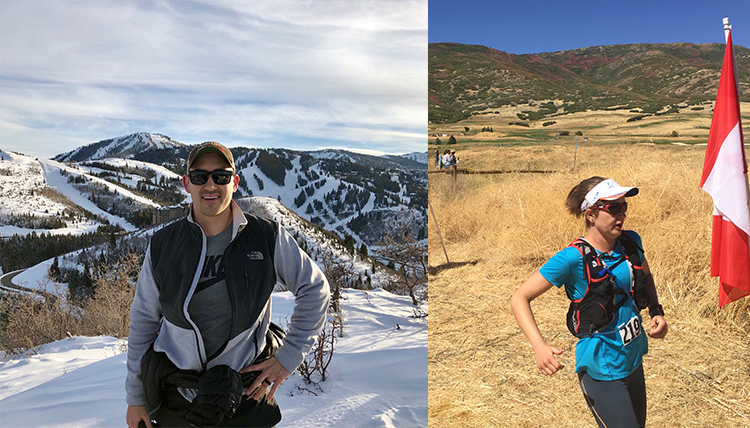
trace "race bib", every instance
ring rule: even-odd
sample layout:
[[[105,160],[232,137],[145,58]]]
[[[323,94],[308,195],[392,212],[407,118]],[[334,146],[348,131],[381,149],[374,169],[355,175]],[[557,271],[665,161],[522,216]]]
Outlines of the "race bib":
[[[622,327],[618,331],[624,345],[628,344],[640,335],[642,331],[640,322],[638,316],[634,316]]]

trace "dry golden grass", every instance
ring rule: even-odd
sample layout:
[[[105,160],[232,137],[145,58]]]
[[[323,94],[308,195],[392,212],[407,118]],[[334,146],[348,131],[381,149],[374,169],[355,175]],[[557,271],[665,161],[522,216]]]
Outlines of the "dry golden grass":
[[[512,122],[520,122],[516,114],[526,110],[536,110],[543,101],[539,101],[536,107],[531,108],[527,105],[509,106],[488,109],[490,114],[476,115],[456,123],[448,124],[428,124],[428,140],[431,144],[430,148],[434,151],[435,135],[454,135],[457,140],[457,150],[468,146],[506,144],[530,144],[547,142],[561,131],[569,131],[571,136],[561,137],[563,141],[572,143],[575,139],[575,132],[580,130],[590,143],[606,144],[626,142],[694,144],[706,142],[712,117],[712,104],[702,104],[703,110],[682,109],[679,114],[652,115],[635,122],[627,122],[628,119],[641,114],[624,110],[607,111],[603,110],[589,111],[549,117],[534,121],[527,121],[529,128],[508,124]],[[750,134],[750,116],[744,115],[743,119],[745,136]],[[750,112],[750,102],[743,102],[740,107],[742,112]],[[447,147],[448,137],[440,137],[442,144],[441,150]],[[477,132],[485,127],[491,127],[493,132]],[[546,127],[541,124],[553,120],[557,123]],[[670,137],[673,131],[677,132],[679,137]]]
[[[619,184],[639,186],[640,194],[632,199],[626,227],[640,232],[670,329],[665,340],[649,339],[649,354],[644,357],[648,402],[648,427],[750,427],[750,321],[747,317],[750,297],[717,309],[718,279],[709,277],[712,202],[699,186],[705,147],[614,145],[599,147],[590,145],[579,148],[576,170],[571,172],[573,146],[558,146],[466,148],[458,153],[464,165],[481,170],[526,167],[564,171],[552,174],[459,175],[456,180],[442,174],[429,174],[429,196],[451,263],[447,265],[432,213],[429,226],[430,294],[429,369],[429,419],[431,427],[596,427],[585,403],[574,372],[575,339],[563,324],[568,302],[563,291],[554,288],[531,304],[545,341],[564,350],[560,360],[567,367],[550,378],[539,373],[530,345],[518,327],[509,307],[509,298],[523,281],[559,250],[584,232],[583,222],[564,211],[563,200],[572,186],[594,174],[614,178]],[[644,310],[646,331],[651,320]]]

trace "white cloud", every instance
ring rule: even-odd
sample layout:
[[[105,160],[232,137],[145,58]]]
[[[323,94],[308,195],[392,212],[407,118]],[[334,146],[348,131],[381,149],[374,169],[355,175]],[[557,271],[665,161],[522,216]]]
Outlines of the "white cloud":
[[[427,1],[326,1],[322,2],[158,1],[125,2],[103,1],[43,2],[0,1],[0,145],[38,156],[51,156],[79,145],[134,132],[160,132],[186,144],[224,137],[251,146],[275,142],[274,147],[318,148],[300,146],[330,141],[329,146],[376,149],[386,152],[424,151],[427,114]],[[59,142],[54,147],[38,144],[51,138]]]

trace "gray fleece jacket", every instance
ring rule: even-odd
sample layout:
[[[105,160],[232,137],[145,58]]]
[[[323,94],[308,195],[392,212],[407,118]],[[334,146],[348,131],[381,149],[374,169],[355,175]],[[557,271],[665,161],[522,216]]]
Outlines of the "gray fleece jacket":
[[[265,337],[271,318],[271,292],[277,281],[295,295],[295,305],[283,344],[274,355],[290,373],[299,366],[324,324],[329,298],[329,286],[321,270],[297,245],[295,241],[284,228],[274,223],[243,214],[236,203],[232,202],[233,225],[232,240],[225,253],[228,290],[232,306],[232,330],[229,340],[219,355],[208,361],[201,334],[188,312],[188,306],[198,283],[206,251],[206,235],[190,214],[184,219],[165,227],[152,237],[138,280],[135,296],[132,306],[127,360],[126,399],[128,405],[145,405],[140,361],[153,342],[155,351],[164,352],[179,369],[201,371],[224,363],[237,371],[250,365],[265,346]]]

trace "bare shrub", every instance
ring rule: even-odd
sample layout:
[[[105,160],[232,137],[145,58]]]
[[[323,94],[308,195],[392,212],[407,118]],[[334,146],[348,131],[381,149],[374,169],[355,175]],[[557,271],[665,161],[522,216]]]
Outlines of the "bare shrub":
[[[37,346],[64,338],[68,332],[76,332],[79,321],[75,309],[64,300],[41,292],[32,293],[7,293],[0,301],[0,311],[2,315],[3,323],[0,329],[0,349],[8,355],[15,355]]]
[[[318,383],[326,380],[328,375],[328,368],[334,352],[334,345],[337,339],[337,329],[339,329],[340,323],[333,319],[329,319],[323,329],[319,334],[315,344],[298,368],[298,371],[306,383],[318,386]],[[319,377],[319,381],[314,380]]]
[[[349,281],[355,274],[354,259],[341,259],[337,258],[330,252],[324,254],[323,260],[324,273],[329,283],[331,290],[330,311],[335,314],[340,312],[341,289],[346,288]]]
[[[93,296],[85,301],[83,307],[85,315],[82,319],[80,333],[84,335],[110,335],[120,338],[125,338],[129,335],[130,313],[130,307],[134,298],[137,279],[141,263],[141,257],[133,253],[128,253],[117,263],[111,266],[101,266],[98,277],[94,278],[95,291]]]
[[[92,296],[81,301],[71,301],[68,293],[57,288],[57,297],[44,292],[5,295],[0,302],[0,312],[3,322],[0,328],[0,350],[5,351],[7,355],[14,355],[43,344],[62,339],[69,335],[80,335],[87,336],[110,335],[120,338],[127,338],[129,330],[129,310],[134,297],[135,285],[141,262],[141,257],[133,253],[129,253],[111,265],[103,265],[97,270],[99,274],[94,280],[95,291]]]
[[[396,221],[392,222],[386,230],[386,234],[380,243],[381,247],[379,254],[395,263],[397,275],[397,280],[385,289],[399,294],[409,294],[415,307],[420,303],[415,290],[421,286],[426,286],[428,277],[427,262],[426,264],[427,248],[414,237],[415,221],[414,217],[408,216],[402,216]]]

